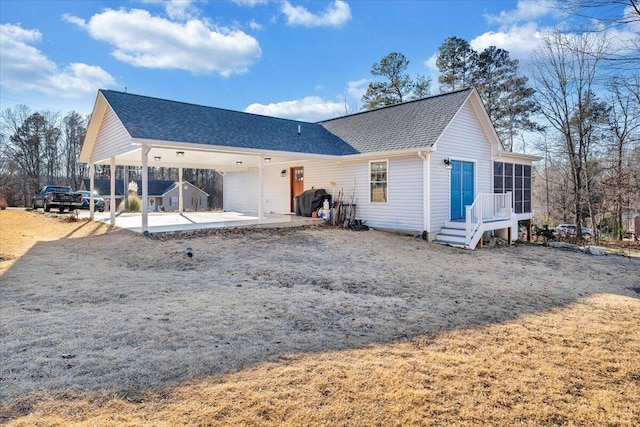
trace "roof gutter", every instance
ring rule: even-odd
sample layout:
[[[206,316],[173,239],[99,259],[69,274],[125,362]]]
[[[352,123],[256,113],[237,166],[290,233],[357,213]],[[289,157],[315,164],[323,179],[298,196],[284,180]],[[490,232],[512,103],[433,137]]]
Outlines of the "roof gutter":
[[[410,155],[414,155],[416,151],[421,152],[432,152],[436,150],[431,147],[418,147],[414,148],[400,150],[388,151],[368,152],[348,155],[344,155],[334,156],[337,160],[358,160],[366,158],[377,157],[398,157]]]
[[[543,157],[538,156],[513,152],[510,152],[500,151],[494,159],[494,160],[498,160],[503,158],[507,158],[523,160],[530,161],[538,161],[542,159]]]

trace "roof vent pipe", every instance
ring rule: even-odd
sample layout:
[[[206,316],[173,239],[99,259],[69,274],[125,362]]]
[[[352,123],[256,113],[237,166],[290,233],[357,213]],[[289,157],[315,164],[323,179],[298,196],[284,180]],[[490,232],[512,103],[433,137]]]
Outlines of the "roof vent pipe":
[[[298,125],[298,131],[297,131],[300,136],[301,133],[301,125]]]

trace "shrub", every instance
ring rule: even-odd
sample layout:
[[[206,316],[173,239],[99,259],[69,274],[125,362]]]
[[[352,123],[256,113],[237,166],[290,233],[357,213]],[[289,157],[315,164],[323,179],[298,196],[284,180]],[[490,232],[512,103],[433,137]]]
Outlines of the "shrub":
[[[130,195],[128,198],[126,206],[126,210],[129,212],[140,212],[141,210],[142,205],[140,199],[135,195]]]
[[[543,227],[539,227],[536,225],[534,225],[534,233],[535,235],[543,237],[545,245],[549,240],[553,240],[555,237],[555,233],[556,233],[554,229],[550,229],[548,224],[544,224]]]

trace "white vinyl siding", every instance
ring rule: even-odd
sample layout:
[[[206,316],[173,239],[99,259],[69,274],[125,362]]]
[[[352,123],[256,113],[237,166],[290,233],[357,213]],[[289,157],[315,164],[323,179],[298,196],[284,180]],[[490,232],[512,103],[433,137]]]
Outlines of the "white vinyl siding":
[[[422,161],[417,154],[405,157],[388,159],[388,203],[369,203],[370,179],[369,160],[361,160],[349,162],[305,162],[305,190],[312,188],[323,188],[332,195],[331,182],[336,182],[335,197],[341,189],[346,196],[344,202],[351,203],[346,197],[354,194],[353,201],[356,205],[356,215],[370,227],[384,229],[402,230],[419,233],[423,230],[423,221],[422,198],[423,193],[422,170]]]
[[[110,107],[108,107],[102,122],[96,141],[98,141],[91,156],[91,160],[95,162],[103,160],[107,158],[139,149],[139,146],[133,144],[128,133],[118,118]]]
[[[336,199],[342,190],[344,203],[355,202],[357,216],[373,228],[380,228],[421,232],[423,228],[422,196],[423,192],[422,171],[422,161],[417,154],[412,156],[388,159],[388,203],[369,203],[370,179],[369,160],[346,161],[330,160],[312,160],[284,165],[264,167],[264,184],[265,212],[289,213],[290,166],[304,166],[304,190],[314,189],[324,189]],[[245,172],[228,173],[224,175],[224,185],[225,211],[257,212],[259,200],[257,168],[250,168]],[[280,172],[283,168],[287,170],[287,177],[281,177]],[[330,183],[336,183],[335,190]]]
[[[444,226],[445,221],[450,220],[450,170],[445,169],[444,159],[458,160],[470,162],[474,162],[474,198],[480,193],[491,193],[493,175],[490,143],[471,104],[466,102],[437,142],[437,150],[431,156],[431,231],[436,231]]]

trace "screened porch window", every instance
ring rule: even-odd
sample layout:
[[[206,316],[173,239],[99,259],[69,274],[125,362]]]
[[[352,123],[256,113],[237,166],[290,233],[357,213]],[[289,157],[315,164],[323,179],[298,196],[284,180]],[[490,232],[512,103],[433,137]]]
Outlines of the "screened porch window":
[[[386,203],[388,199],[387,194],[387,181],[388,161],[374,161],[370,162],[370,202],[379,202]]]
[[[501,193],[512,192],[513,196],[515,213],[520,213],[531,212],[531,166],[527,165],[507,163],[503,162],[494,162],[494,193]]]

